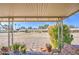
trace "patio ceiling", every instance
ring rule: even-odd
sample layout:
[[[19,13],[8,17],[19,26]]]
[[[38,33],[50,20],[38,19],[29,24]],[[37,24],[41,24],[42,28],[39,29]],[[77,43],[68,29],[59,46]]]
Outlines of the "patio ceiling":
[[[10,3],[1,3],[0,6],[0,19],[1,17],[0,21],[7,21],[7,18],[14,18],[14,21],[56,21],[59,19],[57,18],[63,18],[61,17],[65,18],[79,11],[79,3],[25,3],[27,4],[23,3],[12,3],[14,4]],[[1,19],[4,18],[4,20]],[[29,20],[28,19],[29,17]]]

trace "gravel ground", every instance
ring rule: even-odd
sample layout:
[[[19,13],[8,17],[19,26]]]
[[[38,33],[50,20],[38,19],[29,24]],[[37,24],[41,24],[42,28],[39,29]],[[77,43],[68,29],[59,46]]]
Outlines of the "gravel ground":
[[[24,44],[28,47],[26,48],[38,49],[46,46],[44,45],[47,43],[49,43],[49,34],[45,32],[39,33],[35,32],[31,33],[17,32],[18,33],[14,33],[14,43],[19,43]],[[7,46],[8,42],[7,44],[8,40],[8,34],[6,33],[0,33],[0,46]]]
[[[38,49],[46,46],[44,45],[47,43],[49,43],[49,34],[46,32],[39,33],[35,32],[30,33],[18,32],[16,33],[14,33],[14,43],[19,43],[24,44],[28,47],[26,48]],[[0,33],[0,47],[3,46],[7,46],[8,44],[8,33]],[[72,41],[72,45],[79,45],[79,33],[70,33],[73,34],[74,40]]]

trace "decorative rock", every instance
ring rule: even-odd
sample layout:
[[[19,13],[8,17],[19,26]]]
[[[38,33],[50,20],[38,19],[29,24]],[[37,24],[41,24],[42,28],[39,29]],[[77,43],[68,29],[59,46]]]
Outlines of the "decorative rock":
[[[61,53],[59,54],[66,55],[72,55],[77,54],[75,52],[75,48],[71,45],[67,44],[66,43],[62,49],[61,48]]]

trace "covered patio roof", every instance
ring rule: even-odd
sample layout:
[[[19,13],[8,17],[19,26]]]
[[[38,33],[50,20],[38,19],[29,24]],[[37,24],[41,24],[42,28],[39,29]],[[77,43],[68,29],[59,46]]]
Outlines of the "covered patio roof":
[[[79,3],[0,3],[0,21],[8,21],[8,18],[12,18],[11,22],[12,20],[17,21],[55,21],[62,20],[64,18],[68,17],[79,11]],[[61,18],[62,18],[62,19],[58,19]]]

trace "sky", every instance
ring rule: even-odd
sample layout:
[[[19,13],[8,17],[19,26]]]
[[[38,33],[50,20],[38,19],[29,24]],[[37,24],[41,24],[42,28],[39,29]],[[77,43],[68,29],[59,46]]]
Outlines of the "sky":
[[[14,22],[14,28],[16,25],[16,28],[20,28],[22,26],[27,28],[30,27],[35,28],[39,28],[37,27],[45,24],[53,25],[57,22]],[[76,13],[73,15],[65,19],[64,18],[64,22],[63,20],[64,24],[71,25],[78,27],[79,27],[79,12],[77,13]],[[7,22],[3,22],[0,24],[4,25],[5,24],[9,24]]]
[[[76,27],[79,27],[79,12],[77,13],[76,13],[73,15],[65,19],[64,18],[64,23],[70,25],[72,25]]]

